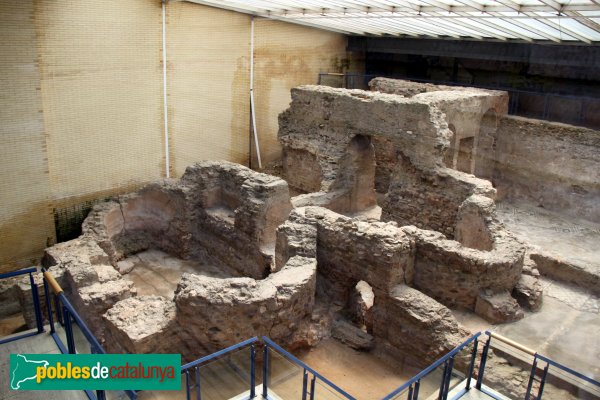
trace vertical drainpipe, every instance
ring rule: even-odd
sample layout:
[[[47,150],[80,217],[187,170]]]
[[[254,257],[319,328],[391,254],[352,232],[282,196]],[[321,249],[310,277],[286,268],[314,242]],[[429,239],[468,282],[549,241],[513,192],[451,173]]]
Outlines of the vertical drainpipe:
[[[261,160],[260,149],[256,127],[256,120],[254,99],[253,92],[254,66],[254,15],[251,18],[251,29],[250,36],[251,34],[250,47],[250,104],[252,124],[252,128],[256,151],[259,169],[262,169],[262,164]],[[251,153],[250,155],[249,155],[251,160]]]
[[[165,174],[166,178],[170,178],[170,167],[169,144],[168,117],[167,85],[167,55],[166,32],[166,4],[167,0],[162,0],[162,39],[163,85],[163,96],[164,118],[164,137],[165,159]]]

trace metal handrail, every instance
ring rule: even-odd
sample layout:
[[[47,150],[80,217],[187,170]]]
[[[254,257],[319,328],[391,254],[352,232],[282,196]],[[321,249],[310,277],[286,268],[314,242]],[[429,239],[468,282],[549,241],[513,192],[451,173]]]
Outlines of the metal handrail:
[[[90,345],[91,351],[97,354],[106,354],[106,352],[95,336],[73,306],[66,296],[62,288],[50,272],[46,268],[42,268],[44,283],[44,289],[46,297],[46,304],[48,312],[48,318],[52,337],[63,354],[68,353],[75,354],[76,350],[72,327],[71,317]],[[56,332],[53,321],[52,310],[52,303],[50,300],[50,294],[49,286],[55,296],[55,304],[57,317],[61,311],[63,316],[62,324],[64,324],[66,334],[67,348],[64,344]],[[97,390],[95,396],[91,390],[84,390],[89,399],[104,400],[107,398],[104,390]],[[133,390],[125,390],[125,392],[130,399],[137,399],[137,392]],[[62,304],[62,310],[60,310],[60,304]]]
[[[263,335],[262,339],[268,347],[271,347],[275,349],[281,354],[290,360],[294,363],[302,367],[306,371],[310,372],[314,376],[321,380],[333,389],[348,399],[355,400],[355,398],[343,390],[326,378],[293,355],[285,350],[270,339],[264,336]]]
[[[407,389],[415,383],[419,381],[424,377],[447,361],[458,353],[478,338],[481,334],[481,332],[478,332],[462,343],[445,355],[433,363],[428,367],[403,384],[395,390],[383,398],[383,400],[387,400],[391,399],[403,391]]]
[[[37,268],[33,267],[24,269],[0,274],[0,279],[5,279],[28,274],[30,283],[36,323],[37,332],[28,332],[1,340],[0,341],[0,345],[21,339],[39,334],[44,332],[44,330],[40,305],[38,289],[32,274],[37,272]]]
[[[188,363],[181,366],[182,373],[187,369],[198,365],[214,359],[218,357],[236,350],[254,343],[258,342],[258,338],[256,337],[244,341],[221,350]]]
[[[593,379],[557,362],[542,355],[536,354],[537,358],[564,371],[577,377],[591,384],[600,388],[600,382]]]
[[[503,336],[493,332],[485,331],[489,338],[484,351],[484,355],[482,359],[482,364],[485,365],[485,356],[493,338],[502,342],[533,357],[531,364],[531,368],[525,399],[528,400],[532,397],[533,384],[538,368],[538,361],[542,361],[546,363],[545,367],[542,370],[542,376],[539,382],[538,394],[533,396],[536,399],[541,399],[548,374],[551,365],[565,372],[570,375],[564,375],[562,379],[576,387],[583,388],[577,381],[573,380],[573,377],[578,378],[599,388],[600,388],[600,382],[561,364],[549,358],[542,355],[531,349]],[[480,375],[478,378],[478,386],[483,378],[483,371],[480,371]],[[589,389],[597,389],[595,388],[588,388]]]
[[[526,353],[530,355],[534,356],[538,353],[536,351],[529,348],[517,342],[503,336],[497,333],[489,331],[485,331],[486,335],[505,343],[512,347],[513,347]]]
[[[14,271],[9,272],[0,274],[0,279],[3,279],[13,277],[30,273],[34,273],[38,270],[34,267],[30,267],[30,268]]]

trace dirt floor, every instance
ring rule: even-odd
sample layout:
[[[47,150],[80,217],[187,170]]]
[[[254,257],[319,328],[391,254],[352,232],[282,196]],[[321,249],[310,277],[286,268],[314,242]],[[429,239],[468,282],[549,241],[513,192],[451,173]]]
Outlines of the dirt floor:
[[[22,314],[16,314],[0,319],[0,338],[22,331],[27,330],[26,324]]]
[[[600,275],[600,224],[567,216],[524,202],[516,203],[501,202],[496,206],[499,219],[506,225],[508,229],[528,242],[541,248],[546,253],[588,269],[593,269]]]
[[[493,330],[534,350],[541,354],[577,371],[585,374],[597,380],[600,379],[600,333],[600,298],[578,288],[570,285],[542,278],[544,289],[544,298],[541,310],[535,313],[526,313],[525,318],[516,322],[493,326],[484,320],[471,313],[460,311],[454,311],[455,316],[466,327],[473,332],[484,330]]]
[[[420,371],[416,369],[405,370],[387,364],[373,354],[354,350],[334,339],[327,339],[314,348],[298,355],[301,360],[344,390],[358,399],[381,399]]]
[[[158,250],[147,250],[128,257],[124,260],[119,262],[118,265],[120,270],[131,270],[125,274],[124,278],[134,282],[139,295],[160,295],[169,299],[173,298],[174,292],[180,279],[182,274],[186,272],[220,278],[227,278],[232,276],[212,265],[194,261],[183,260]]]

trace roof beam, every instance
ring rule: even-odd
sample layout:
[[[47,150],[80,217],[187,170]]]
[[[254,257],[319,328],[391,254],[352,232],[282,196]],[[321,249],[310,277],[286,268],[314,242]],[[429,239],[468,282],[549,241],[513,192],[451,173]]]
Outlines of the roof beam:
[[[508,35],[513,37],[517,37],[523,40],[530,41],[530,42],[534,40],[513,30],[509,28],[500,26],[496,24],[491,23],[482,19],[477,20],[477,22],[483,25],[486,25],[495,30],[500,31]],[[432,5],[448,12],[454,12],[450,9],[448,9],[448,5],[442,3],[437,0],[421,0],[424,2]],[[472,18],[469,14],[462,12],[455,12],[456,14]],[[504,21],[506,22],[510,25],[510,21]]]
[[[568,16],[577,18],[577,21],[582,24],[591,29],[599,33],[600,33],[600,24],[599,24],[587,17],[575,11],[568,11],[563,13],[567,15]]]
[[[563,32],[568,35],[572,37],[580,40],[589,44],[591,44],[591,40],[589,38],[562,26],[549,19],[541,19],[536,13],[528,12],[523,12],[524,15],[530,16],[540,23],[550,28],[559,32]],[[511,2],[514,6],[515,11],[521,12],[521,6],[514,3],[510,0],[495,0],[498,2],[509,7],[510,7]],[[550,37],[550,35],[540,31],[538,31],[538,34],[551,40],[555,40]],[[512,19],[513,23],[517,24],[516,23],[515,19]],[[558,38],[562,41],[561,37]]]

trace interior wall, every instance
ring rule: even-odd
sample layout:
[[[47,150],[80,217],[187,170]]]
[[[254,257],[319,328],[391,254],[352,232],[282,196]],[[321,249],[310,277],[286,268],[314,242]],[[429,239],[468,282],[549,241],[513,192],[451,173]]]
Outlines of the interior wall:
[[[38,2],[36,13],[40,57],[41,87],[47,144],[49,173],[52,199],[59,199],[110,190],[136,182],[149,181],[160,177],[164,168],[162,132],[161,9],[160,1],[136,0],[109,0],[100,2],[92,0],[48,0]]]
[[[28,265],[35,257],[35,253],[54,240],[53,224],[50,206],[48,202],[49,188],[43,120],[35,26],[34,20],[35,10],[33,0],[2,0],[0,5],[0,88],[0,167],[2,174],[0,181],[0,272],[4,272],[12,267]]]
[[[0,167],[4,173],[0,185],[0,271],[36,264],[46,246],[78,235],[81,222],[95,202],[128,191],[165,176],[161,0],[107,0],[103,2],[88,0],[0,0],[0,84]],[[167,80],[170,162],[170,174],[178,178],[189,164],[205,159],[224,159],[247,165],[251,156],[249,92],[250,56],[250,16],[186,2],[168,2],[167,7]],[[318,83],[318,72],[341,72],[348,68],[345,37],[339,34],[262,19],[255,19],[255,86],[256,114],[264,163],[279,157],[280,149],[277,140],[278,114],[289,105],[291,88],[296,85]]]
[[[600,155],[597,150],[600,146],[600,132],[586,128],[513,116],[504,116],[499,119],[495,142],[487,153],[491,155],[491,159],[481,159],[477,162],[489,164],[488,170],[493,170],[491,178],[498,191],[498,199],[525,200],[542,207],[594,222],[600,222]]]
[[[249,151],[249,74],[250,42],[250,19],[248,15],[185,2],[175,2],[167,4],[167,38],[169,125],[171,168],[174,177],[180,177],[188,166],[200,160],[221,159],[247,164]]]

